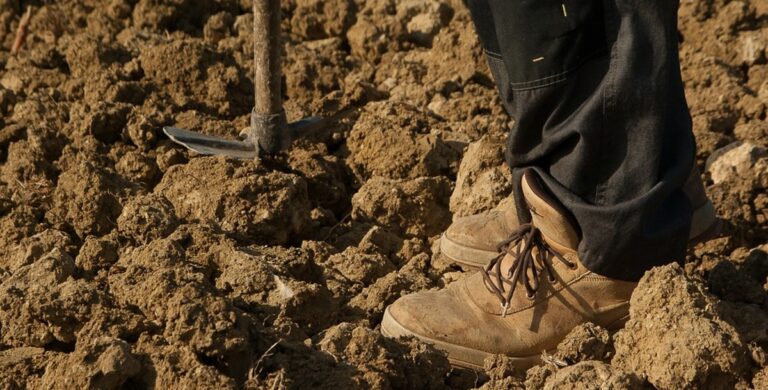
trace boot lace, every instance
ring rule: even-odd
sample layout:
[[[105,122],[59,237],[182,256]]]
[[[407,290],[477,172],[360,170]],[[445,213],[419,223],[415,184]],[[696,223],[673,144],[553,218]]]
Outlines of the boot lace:
[[[575,263],[568,260],[552,248],[542,239],[540,230],[530,224],[523,224],[511,234],[509,238],[498,245],[497,249],[499,253],[483,270],[483,277],[487,289],[499,298],[502,310],[502,317],[506,316],[511,300],[518,284],[522,284],[525,287],[528,299],[533,299],[539,287],[539,277],[543,270],[551,284],[556,282],[555,273],[553,267],[553,259],[557,259],[571,269],[578,267]],[[508,269],[502,271],[502,261],[506,255],[514,255],[514,261]],[[534,256],[533,248],[537,248],[538,256]]]

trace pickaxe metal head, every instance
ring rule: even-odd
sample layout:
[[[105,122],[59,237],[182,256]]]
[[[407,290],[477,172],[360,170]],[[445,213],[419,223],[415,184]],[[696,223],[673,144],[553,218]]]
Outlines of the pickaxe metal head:
[[[274,154],[289,146],[292,139],[309,128],[314,128],[325,122],[320,118],[312,117],[288,124],[282,106],[281,75],[280,0],[253,0],[254,26],[253,30],[254,52],[254,70],[255,104],[251,116],[251,124],[245,140],[232,140],[198,133],[173,127],[164,127],[164,132],[171,140],[199,153],[209,155],[221,155],[241,159],[251,159],[264,155]]]
[[[169,126],[163,128],[165,134],[173,141],[195,152],[205,155],[220,155],[241,160],[253,159],[266,155],[272,155],[289,146],[290,142],[302,134],[321,127],[326,123],[326,119],[319,117],[311,117],[287,124],[284,118],[274,122],[270,121],[267,125],[276,127],[260,129],[254,125],[254,115],[252,115],[250,127],[245,140],[236,140],[213,136]],[[256,125],[263,123],[260,118],[256,118]]]

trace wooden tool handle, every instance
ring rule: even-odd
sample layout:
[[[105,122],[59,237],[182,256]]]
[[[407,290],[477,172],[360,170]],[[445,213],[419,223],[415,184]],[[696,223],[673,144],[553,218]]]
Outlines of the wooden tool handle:
[[[280,30],[281,12],[279,0],[253,0],[254,68],[255,105],[254,110],[257,115],[266,116],[282,114],[281,65],[281,47]]]
[[[253,34],[254,46],[254,74],[255,104],[251,116],[251,141],[255,143],[258,150],[270,154],[275,154],[289,145],[290,136],[286,122],[286,117],[282,107],[281,72],[281,48],[280,29],[281,13],[279,0],[253,0],[254,28]]]

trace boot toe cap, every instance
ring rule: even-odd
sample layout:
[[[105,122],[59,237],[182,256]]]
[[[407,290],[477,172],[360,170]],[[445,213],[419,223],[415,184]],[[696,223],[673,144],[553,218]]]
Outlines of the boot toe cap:
[[[448,352],[450,360],[457,365],[472,368],[482,368],[483,360],[494,353],[501,353],[501,350],[495,351],[492,345],[498,346],[503,343],[491,343],[485,325],[489,318],[478,318],[483,315],[472,310],[467,310],[467,302],[456,295],[458,289],[449,288],[441,291],[428,291],[404,296],[387,308],[381,326],[382,333],[386,336],[394,338],[405,337],[415,337],[440,349]]]
[[[423,292],[403,297],[386,309],[381,325],[381,331],[385,336],[394,338],[407,337],[414,337],[435,347],[446,352],[451,363],[456,366],[474,369],[482,369],[484,360],[492,354],[478,347],[467,332],[472,330],[464,326],[456,326],[462,323],[455,320],[467,317],[467,312],[461,313],[450,305],[455,305],[444,291],[438,292]],[[474,329],[479,330],[479,326]]]
[[[401,297],[386,309],[385,320],[382,324],[382,330],[392,337],[413,336],[430,339],[439,339],[441,334],[446,333],[441,325],[442,319],[450,315],[447,305],[452,304],[445,299],[445,290],[440,292],[426,291]]]

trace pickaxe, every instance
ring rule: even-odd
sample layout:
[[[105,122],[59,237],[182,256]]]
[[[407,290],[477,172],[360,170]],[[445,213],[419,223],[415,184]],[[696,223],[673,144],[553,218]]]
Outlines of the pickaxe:
[[[254,81],[255,93],[255,105],[251,114],[251,125],[245,140],[232,140],[203,134],[172,127],[164,127],[164,132],[172,140],[198,153],[208,155],[221,155],[241,159],[252,159],[266,154],[271,155],[290,145],[291,139],[301,132],[316,127],[323,122],[322,118],[316,117],[307,118],[288,124],[282,105],[281,82],[281,49],[280,28],[281,12],[279,0],[253,0]]]

